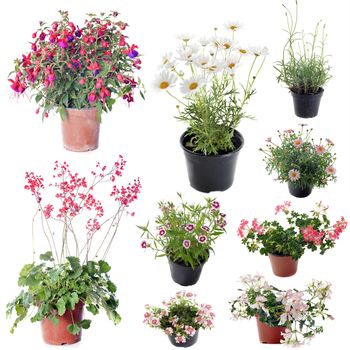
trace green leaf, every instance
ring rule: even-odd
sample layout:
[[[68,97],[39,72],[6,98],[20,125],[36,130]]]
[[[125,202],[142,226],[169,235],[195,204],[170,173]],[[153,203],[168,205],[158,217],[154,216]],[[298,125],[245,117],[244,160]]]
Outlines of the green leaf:
[[[81,328],[86,329],[88,329],[90,327],[91,321],[92,320],[85,319],[80,322],[79,323],[81,327]]]
[[[70,265],[72,269],[72,270],[76,270],[81,268],[80,262],[78,257],[75,257],[71,256],[66,258],[70,264]]]
[[[111,268],[108,263],[102,260],[101,259],[98,263],[100,268],[100,272],[102,273],[106,273],[110,271]]]
[[[81,328],[77,323],[75,324],[71,324],[67,326],[67,328],[68,332],[69,332],[74,335],[78,334],[81,330]]]
[[[99,312],[98,308],[93,304],[90,304],[86,306],[87,311],[91,312],[93,315],[97,315]]]
[[[107,285],[108,291],[112,293],[115,293],[117,291],[117,287],[116,286],[112,281],[108,280]]]
[[[47,252],[43,254],[40,254],[39,258],[41,259],[39,260],[46,261],[54,261],[52,254],[52,252],[50,251]]]
[[[66,111],[65,107],[60,105],[58,108],[58,111],[60,115],[62,121],[65,119],[66,115]]]
[[[66,302],[64,298],[62,297],[60,298],[59,298],[55,306],[56,306],[58,315],[61,316],[66,312]]]
[[[35,98],[35,102],[37,103],[41,102],[40,101],[43,97],[43,95],[38,93]]]

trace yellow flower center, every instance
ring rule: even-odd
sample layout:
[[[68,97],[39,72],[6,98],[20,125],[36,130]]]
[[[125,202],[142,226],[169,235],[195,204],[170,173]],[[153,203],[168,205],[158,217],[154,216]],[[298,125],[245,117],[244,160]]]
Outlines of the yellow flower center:
[[[237,30],[237,26],[233,25],[232,24],[229,28],[234,31]]]
[[[248,51],[244,49],[240,49],[239,52],[242,54],[246,54],[247,52]]]
[[[224,43],[223,45],[225,49],[230,49],[231,47],[230,43]]]
[[[189,86],[189,90],[194,90],[198,88],[198,83],[196,82],[192,82]]]
[[[235,63],[232,62],[228,64],[228,66],[231,70],[232,69],[235,67]]]
[[[159,84],[159,88],[162,89],[167,89],[169,86],[170,85],[169,82],[165,81],[163,81]]]

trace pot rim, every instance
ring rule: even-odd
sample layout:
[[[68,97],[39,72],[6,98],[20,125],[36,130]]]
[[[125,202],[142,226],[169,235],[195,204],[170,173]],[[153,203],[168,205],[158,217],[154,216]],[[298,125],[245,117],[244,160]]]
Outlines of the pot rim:
[[[182,260],[174,261],[168,256],[167,257],[169,261],[170,262],[176,265],[193,269],[191,266],[189,266],[185,265],[183,261]],[[196,265],[194,269],[200,268],[202,266],[209,260],[209,258],[208,256],[208,260],[204,261],[198,265],[197,266]]]
[[[65,108],[65,110],[75,110],[79,111],[88,110],[97,110],[97,108],[95,107],[91,107],[87,108],[79,108],[81,109],[77,108]]]
[[[244,138],[242,134],[236,129],[235,128],[234,132],[238,137],[241,141],[241,145],[236,149],[227,153],[223,154],[211,155],[207,155],[191,151],[185,147],[183,143],[187,130],[180,136],[180,145],[184,151],[188,153],[189,154],[194,155],[199,157],[214,158],[222,158],[229,157],[233,154],[237,153],[243,148],[244,144]]]
[[[279,258],[288,258],[288,257],[292,258],[292,260],[297,261],[300,259],[296,260],[291,257],[293,256],[289,255],[281,255],[273,253],[268,253],[269,256],[273,256]]]
[[[295,92],[290,89],[289,90],[292,95],[301,96],[311,96],[322,95],[324,91],[324,88],[322,87],[320,87],[318,91],[318,92],[315,93],[301,94]]]

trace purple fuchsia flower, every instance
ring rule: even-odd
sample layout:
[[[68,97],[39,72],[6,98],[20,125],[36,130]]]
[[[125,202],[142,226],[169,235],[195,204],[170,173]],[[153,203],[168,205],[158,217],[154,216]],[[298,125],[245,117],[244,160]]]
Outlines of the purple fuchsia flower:
[[[184,240],[183,242],[183,246],[185,249],[189,249],[191,245],[191,242],[188,240]]]
[[[59,40],[57,43],[58,46],[64,49],[68,47],[68,45],[66,41],[64,40]]]
[[[134,50],[131,50],[128,54],[129,57],[133,59],[134,58],[138,56],[139,55],[138,51]]]
[[[188,232],[192,232],[194,230],[195,226],[192,224],[187,224],[185,227],[186,231]]]
[[[70,34],[70,35],[67,36],[67,38],[68,42],[72,42],[74,40],[74,36]]]
[[[159,231],[159,235],[162,237],[166,235],[166,230],[163,228],[162,227]]]
[[[80,38],[82,34],[82,32],[80,29],[75,32],[76,37]]]
[[[200,235],[198,238],[198,242],[202,244],[206,243],[207,241],[207,236],[205,235]]]

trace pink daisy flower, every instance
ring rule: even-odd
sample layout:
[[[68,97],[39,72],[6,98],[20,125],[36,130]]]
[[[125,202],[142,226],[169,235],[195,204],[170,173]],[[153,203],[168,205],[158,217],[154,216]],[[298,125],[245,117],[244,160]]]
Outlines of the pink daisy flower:
[[[326,152],[326,150],[324,146],[322,145],[316,145],[315,148],[317,154],[322,155]]]
[[[332,166],[327,166],[325,170],[328,175],[335,175],[336,173],[336,169]]]
[[[288,178],[289,176],[290,181],[294,182],[299,180],[300,178],[300,173],[299,171],[295,169],[291,169],[288,173]]]
[[[302,139],[299,138],[293,141],[293,143],[294,147],[298,149],[301,147],[303,142]]]

